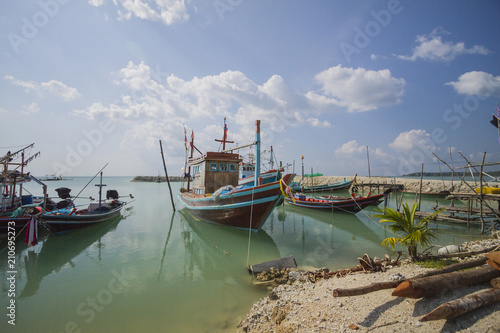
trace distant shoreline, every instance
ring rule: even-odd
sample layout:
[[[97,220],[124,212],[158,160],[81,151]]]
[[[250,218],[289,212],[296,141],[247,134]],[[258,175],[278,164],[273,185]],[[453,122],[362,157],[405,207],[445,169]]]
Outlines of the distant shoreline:
[[[133,182],[156,182],[156,178],[160,178],[161,182],[167,182],[166,177],[162,176],[163,177],[153,176],[136,176],[130,181]],[[180,182],[186,179],[180,176],[169,176],[169,181],[174,182]]]

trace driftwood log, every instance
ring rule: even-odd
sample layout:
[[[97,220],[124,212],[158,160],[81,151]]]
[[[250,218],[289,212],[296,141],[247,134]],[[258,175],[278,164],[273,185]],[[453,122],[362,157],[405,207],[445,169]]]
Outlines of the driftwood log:
[[[500,277],[500,271],[489,266],[467,271],[454,272],[404,281],[393,291],[392,295],[400,297],[417,298],[426,297],[439,294],[439,293],[465,286],[478,284],[487,282],[497,277]]]
[[[483,306],[489,305],[500,302],[500,289],[496,288],[480,291],[456,300],[445,303],[441,305],[420,319],[420,321],[427,321],[443,319],[450,319],[459,316]]]
[[[431,254],[425,256],[425,258],[430,259],[437,259],[454,258],[461,257],[459,258],[474,256],[480,254],[491,252],[499,251],[500,250],[500,246],[496,245],[485,249],[476,251],[460,252],[456,253],[442,254],[443,255],[435,254],[431,255]]]
[[[354,288],[336,289],[333,292],[333,296],[336,297],[357,296],[380,290],[387,289],[396,288],[403,282],[410,279],[402,279],[397,281],[377,282],[364,286]],[[438,270],[433,270],[416,276],[411,278],[412,279],[416,279],[428,276],[432,276],[456,271],[479,266],[483,265],[487,261],[487,257],[482,257],[477,259],[451,265]]]

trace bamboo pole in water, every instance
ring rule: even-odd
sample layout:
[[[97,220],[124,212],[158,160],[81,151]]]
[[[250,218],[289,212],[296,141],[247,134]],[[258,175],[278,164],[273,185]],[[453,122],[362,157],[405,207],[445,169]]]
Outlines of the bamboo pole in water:
[[[173,197],[170,183],[169,179],[165,162],[164,157],[163,149],[161,140],[159,140],[161,152],[164,169],[168,186],[169,188],[171,200],[172,205],[174,213],[176,211]]]

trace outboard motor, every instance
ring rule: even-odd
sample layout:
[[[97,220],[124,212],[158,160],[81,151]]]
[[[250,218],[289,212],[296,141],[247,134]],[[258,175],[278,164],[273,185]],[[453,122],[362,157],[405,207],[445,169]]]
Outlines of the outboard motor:
[[[119,195],[117,191],[115,190],[107,190],[106,197],[108,199],[112,199],[116,200],[119,199]]]
[[[62,209],[66,208],[71,205],[72,202],[69,200],[61,200],[63,201],[59,201],[56,206],[57,209]]]
[[[58,196],[62,199],[67,199],[71,197],[70,193],[71,191],[71,189],[62,187],[55,190],[58,194]]]

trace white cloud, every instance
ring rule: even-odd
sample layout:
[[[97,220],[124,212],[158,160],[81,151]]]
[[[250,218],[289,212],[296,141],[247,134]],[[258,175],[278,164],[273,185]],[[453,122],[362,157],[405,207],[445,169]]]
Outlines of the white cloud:
[[[104,5],[105,1],[103,0],[89,0],[88,3],[93,6],[98,7]]]
[[[322,121],[317,118],[309,118],[306,120],[308,124],[314,127],[321,127],[328,128],[332,127],[331,123],[325,120],[326,121]]]
[[[480,71],[472,71],[463,74],[459,77],[458,81],[445,83],[446,85],[450,85],[454,87],[458,94],[463,94],[471,95],[492,96],[500,96],[500,76],[494,76],[488,73]]]
[[[313,103],[322,104],[329,104],[343,107],[347,107],[349,112],[360,112],[374,110],[384,106],[390,106],[401,102],[401,98],[404,92],[403,88],[406,84],[405,80],[392,77],[390,70],[386,69],[377,71],[367,70],[363,68],[345,68],[340,65],[330,68],[320,73],[315,76],[316,81],[321,84],[324,96],[311,92],[306,95]]]
[[[348,142],[343,144],[340,148],[335,149],[335,154],[346,155],[350,155],[359,153],[366,152],[366,146],[360,146],[357,141],[358,140],[352,140]]]
[[[171,25],[180,21],[185,21],[189,19],[186,6],[184,0],[113,0],[113,4],[118,8],[117,12],[120,20],[130,20],[134,16],[141,19],[152,21],[159,21],[166,25]],[[89,3],[95,6],[102,5],[103,0],[90,0]]]
[[[398,137],[391,143],[390,142],[389,147],[400,153],[404,153],[408,154],[412,151],[416,150],[420,150],[424,152],[433,152],[437,150],[436,144],[432,141],[431,135],[424,130],[411,130],[409,131],[400,133]]]
[[[214,75],[203,77],[196,77],[187,81],[172,75],[161,77],[143,62],[136,65],[131,61],[127,66],[119,71],[117,79],[115,83],[124,87],[128,90],[127,94],[122,96],[119,101],[106,106],[101,103],[95,103],[83,110],[77,110],[73,113],[92,118],[100,115],[116,119],[168,119],[172,121],[185,122],[192,120],[211,119],[220,116],[232,116],[235,123],[241,125],[253,124],[255,119],[261,119],[272,131],[281,131],[288,126],[296,126],[305,122],[302,113],[307,113],[308,109],[313,109],[304,96],[289,89],[282,78],[277,75],[272,76],[268,81],[260,86],[238,71],[229,71]],[[326,127],[331,125],[327,122],[310,118],[307,122],[312,126]]]
[[[34,91],[42,95],[45,91],[59,97],[64,100],[68,101],[82,97],[76,88],[66,86],[65,84],[59,81],[52,80],[45,82],[38,83],[34,81],[25,81],[17,79],[10,75],[6,75],[4,79],[11,81],[11,84],[25,88],[26,91]]]
[[[23,110],[20,112],[26,115],[30,115],[39,112],[40,108],[39,107],[36,103],[31,103],[30,105],[24,106],[23,105]]]
[[[485,55],[491,52],[486,48],[484,46],[476,45],[471,48],[466,48],[463,42],[454,43],[449,41],[443,41],[441,36],[448,33],[440,28],[437,28],[427,35],[419,35],[416,39],[417,45],[413,50],[413,54],[409,56],[405,55],[398,55],[398,58],[411,61],[415,61],[419,59],[435,61],[444,61],[446,62],[451,61],[461,54],[476,54]]]

